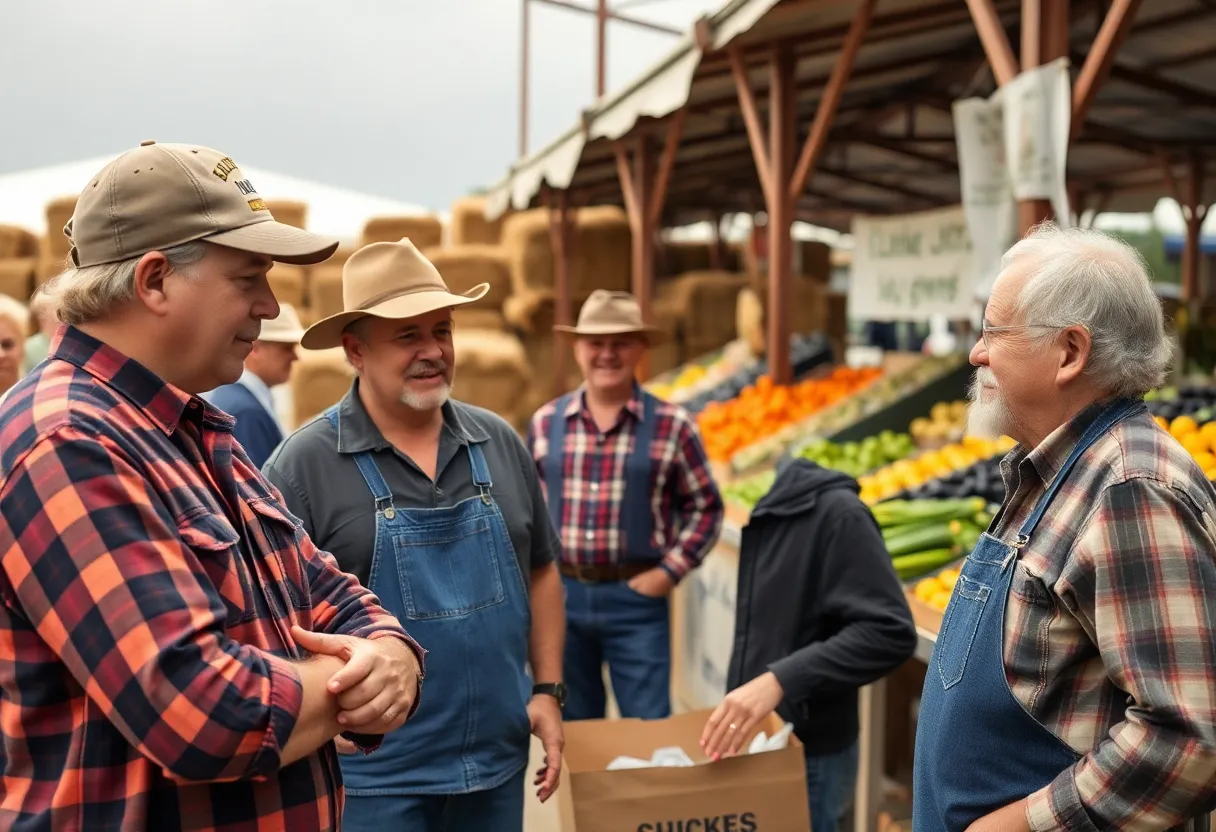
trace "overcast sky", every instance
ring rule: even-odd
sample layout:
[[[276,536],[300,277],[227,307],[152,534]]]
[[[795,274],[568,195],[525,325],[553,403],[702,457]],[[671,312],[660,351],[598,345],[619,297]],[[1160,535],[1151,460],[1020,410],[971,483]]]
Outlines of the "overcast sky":
[[[120,152],[145,140],[197,142],[224,150],[239,163],[445,209],[458,196],[501,179],[517,154],[521,0],[5,0],[0,49],[0,173]],[[534,151],[576,122],[578,111],[594,99],[595,18],[536,2],[532,4],[529,148]],[[676,37],[617,23],[609,23],[608,90],[625,84],[673,47]],[[686,29],[699,13],[715,10],[724,0],[609,0],[623,12]]]

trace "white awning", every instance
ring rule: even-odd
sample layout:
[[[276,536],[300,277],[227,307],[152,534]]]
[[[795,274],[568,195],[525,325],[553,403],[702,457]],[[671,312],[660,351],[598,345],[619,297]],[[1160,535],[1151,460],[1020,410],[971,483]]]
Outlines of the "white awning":
[[[520,210],[526,208],[544,185],[563,190],[571,183],[586,144],[597,139],[614,140],[627,134],[642,117],[660,118],[676,111],[688,100],[693,77],[702,59],[702,52],[696,42],[694,25],[666,57],[624,89],[611,95],[584,112],[580,122],[554,142],[518,163],[504,180],[490,188],[486,196],[486,217],[492,221],[511,207]],[[746,32],[781,0],[730,0],[723,7],[706,18],[715,50],[720,49],[736,37]]]

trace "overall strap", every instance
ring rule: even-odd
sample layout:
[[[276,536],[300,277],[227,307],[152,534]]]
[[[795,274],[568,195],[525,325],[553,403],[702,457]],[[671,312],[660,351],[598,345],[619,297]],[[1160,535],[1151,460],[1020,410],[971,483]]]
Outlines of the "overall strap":
[[[470,460],[473,482],[477,486],[484,503],[489,504],[490,500],[490,490],[492,486],[492,481],[488,465],[480,443],[468,442],[467,446]]]
[[[564,449],[567,423],[565,412],[572,400],[574,394],[568,393],[558,398],[548,428],[548,452],[543,465],[547,496],[547,505],[552,524],[560,536],[562,526],[563,502],[563,476],[565,465],[565,453]]]
[[[1017,545],[1024,546],[1031,536],[1053,500],[1062,487],[1067,476],[1076,463],[1093,444],[1118,423],[1144,409],[1144,404],[1141,400],[1118,399],[1103,409],[1082,435],[1031,514],[1027,519],[1019,531]]]
[[[353,454],[354,460],[367,486],[374,496],[377,511],[385,510],[392,507],[392,492],[383,478],[370,452],[364,451]],[[325,410],[325,417],[333,426],[336,431],[340,431],[337,404]]]
[[[660,555],[653,543],[652,480],[651,448],[656,434],[658,417],[655,397],[638,387],[641,401],[641,417],[635,427],[634,443],[624,467],[624,492],[621,505],[621,527],[626,543],[625,558],[646,559],[657,559]]]

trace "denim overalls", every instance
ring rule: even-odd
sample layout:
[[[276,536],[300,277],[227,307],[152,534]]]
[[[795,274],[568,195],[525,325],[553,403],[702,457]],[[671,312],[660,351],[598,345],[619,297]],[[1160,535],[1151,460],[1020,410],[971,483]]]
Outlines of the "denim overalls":
[[[1079,759],[1079,755],[1030,715],[1010,691],[1004,665],[1004,626],[1006,605],[1016,560],[1079,458],[1102,436],[1121,421],[1145,410],[1141,401],[1119,400],[1105,408],[1085,432],[1010,545],[985,533],[965,562],[942,623],[923,689],[915,741],[913,832],[963,832],[973,821],[1042,789]]]
[[[399,509],[370,451],[355,453],[354,459],[375,501],[377,531],[368,587],[427,651],[425,681],[418,710],[402,728],[384,737],[383,745],[371,755],[340,755],[346,794],[351,798],[398,795],[448,795],[490,790],[515,778],[528,763],[531,727],[526,709],[532,691],[527,666],[531,614],[528,595],[505,521],[492,495],[491,476],[479,443],[467,443],[473,479],[481,495],[444,508]],[[325,417],[340,431],[337,407],[328,410]]]

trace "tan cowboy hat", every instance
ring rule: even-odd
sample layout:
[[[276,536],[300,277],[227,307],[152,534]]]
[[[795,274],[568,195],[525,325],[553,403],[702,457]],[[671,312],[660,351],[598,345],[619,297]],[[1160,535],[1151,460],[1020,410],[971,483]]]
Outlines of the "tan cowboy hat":
[[[381,242],[369,244],[353,253],[343,267],[342,280],[344,311],[315,322],[304,334],[300,344],[306,349],[319,350],[340,346],[342,332],[353,321],[369,316],[391,319],[408,319],[440,309],[471,303],[483,297],[489,291],[489,283],[482,283],[462,294],[451,293],[435,266],[423,256],[407,237],[397,242]]]
[[[652,347],[666,340],[666,334],[658,328],[644,323],[638,301],[629,292],[594,290],[581,308],[576,326],[554,325],[555,332],[576,336],[587,336],[629,334],[638,334],[644,336]]]
[[[298,344],[304,334],[304,329],[295,308],[290,304],[280,302],[280,313],[276,318],[263,321],[261,331],[257,340],[277,343]]]

